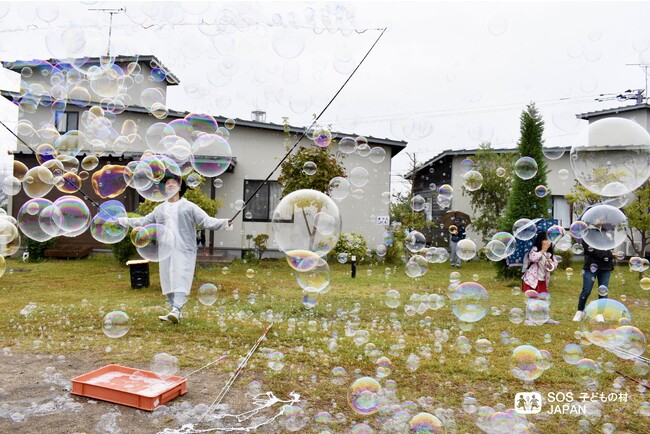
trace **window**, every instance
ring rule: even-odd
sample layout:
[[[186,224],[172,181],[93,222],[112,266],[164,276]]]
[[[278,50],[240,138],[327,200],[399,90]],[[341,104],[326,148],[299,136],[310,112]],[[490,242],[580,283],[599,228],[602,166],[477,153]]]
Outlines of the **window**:
[[[244,201],[249,203],[244,210],[244,221],[270,222],[272,218],[272,214],[280,200],[282,189],[281,185],[276,181],[268,181],[263,185],[263,180],[244,180]]]
[[[570,208],[568,203],[566,199],[562,196],[552,196],[553,209],[552,218],[558,220],[559,225],[566,228],[570,226],[571,222],[570,213]]]
[[[56,112],[55,118],[56,128],[59,133],[65,133],[72,130],[78,130],[79,124],[79,112]]]

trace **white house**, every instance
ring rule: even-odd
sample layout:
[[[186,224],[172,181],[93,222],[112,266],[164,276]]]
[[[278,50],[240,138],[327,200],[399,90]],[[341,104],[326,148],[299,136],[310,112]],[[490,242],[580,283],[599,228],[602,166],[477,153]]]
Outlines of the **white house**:
[[[108,136],[82,150],[77,159],[93,153],[101,159],[97,170],[107,163],[122,165],[140,157],[148,147],[146,133],[152,125],[162,122],[166,123],[185,118],[189,113],[168,109],[166,100],[167,86],[179,85],[179,80],[153,56],[119,56],[109,60],[96,58],[69,61],[43,60],[3,62],[4,67],[22,75],[21,91],[2,90],[2,95],[19,107],[18,121],[25,125],[29,122],[35,132],[19,129],[18,133],[30,146],[25,146],[16,140],[13,157],[31,167],[37,164],[33,149],[43,141],[43,137],[78,130],[88,134],[81,121],[91,106],[102,106],[110,126]],[[288,137],[284,125],[265,122],[263,113],[255,112],[252,120],[235,119],[236,126],[230,133],[229,141],[234,157],[230,168],[219,177],[223,184],[217,187],[211,178],[202,187],[211,198],[221,198],[224,204],[218,213],[218,217],[229,218],[236,212],[234,204],[238,200],[247,200],[286,153],[285,138],[292,143],[304,132],[303,128],[288,126]],[[349,197],[338,204],[342,215],[344,232],[357,232],[365,237],[371,247],[382,243],[384,229],[382,217],[388,217],[388,205],[381,200],[382,193],[390,190],[391,159],[406,146],[406,142],[367,137],[369,146],[384,148],[387,158],[376,164],[356,153],[348,155],[343,162],[348,173],[353,167],[362,166],[369,172],[369,181],[359,198]],[[252,213],[236,219],[234,230],[207,234],[206,241],[210,254],[222,257],[236,257],[248,247],[247,234],[272,234],[270,218],[281,193],[277,171],[250,203],[246,211]],[[141,198],[130,188],[117,198],[123,202],[128,210],[135,210]],[[87,232],[79,237],[61,240],[66,243],[91,245],[95,248],[103,248]],[[22,192],[11,199],[6,206],[14,216],[28,197]],[[102,201],[86,181],[81,190],[96,202]],[[64,194],[53,189],[46,197],[52,199]],[[333,137],[356,136],[352,133],[334,132]],[[213,116],[221,127],[226,120],[225,116]],[[276,245],[271,237],[269,247],[272,251]],[[300,145],[309,147],[309,141],[305,138]],[[338,148],[332,144],[329,151],[336,153]]]

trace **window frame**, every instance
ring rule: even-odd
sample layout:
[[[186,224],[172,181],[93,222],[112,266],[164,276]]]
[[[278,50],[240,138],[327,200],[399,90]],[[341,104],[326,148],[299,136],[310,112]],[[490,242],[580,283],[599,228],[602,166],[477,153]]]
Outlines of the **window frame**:
[[[268,223],[272,222],[272,216],[274,209],[271,208],[271,184],[277,185],[281,187],[277,180],[269,180],[264,183],[264,180],[256,179],[245,179],[243,185],[243,195],[244,201],[250,201],[252,202],[251,198],[252,196],[247,196],[246,190],[247,188],[247,182],[250,186],[250,183],[261,183],[263,184],[258,193],[262,191],[265,187],[269,190],[266,198],[267,218],[246,218],[246,208],[244,208],[244,212],[243,219],[244,222],[251,222]],[[252,195],[257,187],[256,185],[249,193]],[[293,220],[288,220],[285,222],[292,222]]]
[[[77,130],[79,129],[79,112],[75,111],[57,111],[55,117],[55,127],[59,133],[64,134],[70,131]],[[70,117],[71,113],[76,118],[75,127],[70,129]],[[63,130],[59,128],[59,123],[62,117],[64,117],[65,125]]]

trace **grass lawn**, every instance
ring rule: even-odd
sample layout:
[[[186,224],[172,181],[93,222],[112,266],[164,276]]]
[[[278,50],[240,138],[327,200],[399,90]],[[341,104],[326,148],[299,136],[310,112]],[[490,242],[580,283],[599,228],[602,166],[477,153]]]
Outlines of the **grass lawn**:
[[[585,432],[606,432],[611,423],[618,433],[650,433],[650,417],[640,414],[640,404],[650,400],[641,386],[605,368],[606,362],[635,380],[646,381],[649,366],[624,360],[580,338],[577,324],[572,322],[581,285],[580,263],[570,281],[561,269],[553,273],[551,314],[560,325],[526,326],[509,322],[509,310],[516,307],[525,309],[525,296],[513,294],[512,287],[519,282],[496,281],[492,264],[474,261],[461,267],[462,281],[476,280],[489,291],[491,312],[467,331],[462,331],[448,304],[436,310],[404,309],[413,294],[446,294],[450,272],[458,270],[446,264],[431,264],[425,277],[412,279],[405,275],[403,266],[359,265],[356,279],[350,278],[349,265],[332,264],[330,291],[317,297],[318,304],[310,311],[302,305],[302,293],[289,266],[284,261],[267,261],[254,265],[239,263],[229,264],[229,273],[223,274],[222,266],[198,267],[191,298],[184,310],[185,317],[179,326],[159,322],[158,316],[167,310],[158,283],[157,264],[151,264],[151,288],[131,290],[128,268],[116,263],[111,256],[97,255],[81,261],[49,261],[36,264],[7,260],[7,271],[0,281],[0,348],[10,347],[14,353],[57,354],[88,352],[103,354],[106,363],[145,364],[157,353],[166,352],[180,358],[181,373],[187,373],[227,352],[230,356],[215,369],[231,372],[271,320],[275,325],[234,387],[244,389],[254,379],[281,398],[296,390],[304,400],[301,405],[312,421],[300,432],[318,432],[312,417],[320,411],[345,414],[347,422],[334,428],[333,432],[347,431],[354,423],[365,422],[379,430],[398,407],[368,416],[357,415],[347,404],[347,390],[357,376],[375,376],[377,357],[386,356],[393,366],[389,376],[378,381],[394,380],[397,390],[393,402],[408,410],[407,400],[419,405],[410,414],[420,411],[437,412],[451,430],[455,423],[457,433],[478,433],[476,407],[488,406],[498,410],[513,409],[516,392],[539,391],[545,398],[549,392],[572,392],[577,402],[582,392],[627,393],[627,402],[604,402],[590,415],[546,414],[551,403],[546,403],[541,414],[526,417],[542,433],[576,433],[588,422]],[[610,283],[610,298],[623,302],[632,311],[633,325],[644,331],[650,330],[649,293],[639,289],[639,275],[617,266]],[[552,354],[552,365],[531,386],[512,376],[510,362],[513,348],[527,343]],[[101,330],[102,316],[113,310],[125,310],[133,321],[127,336],[110,340]],[[585,357],[601,363],[602,372],[598,373],[566,363],[562,357],[563,348],[569,343],[581,344]],[[200,304],[196,297],[196,289],[206,281],[219,285],[221,295],[213,307]],[[401,305],[393,310],[385,304],[385,293],[391,288],[401,293]],[[276,371],[268,367],[268,354],[281,351],[283,368]],[[494,351],[488,354],[479,353],[473,345],[480,337],[492,342]],[[347,380],[341,385],[332,383],[332,369],[341,366],[347,371]],[[462,334],[473,344],[470,353],[460,354],[455,341]],[[406,367],[410,354],[419,356],[419,367],[413,372]],[[488,370],[479,370],[474,366],[477,357],[487,358]],[[32,301],[37,307],[27,316],[20,311]],[[502,332],[510,333],[510,342],[502,343]],[[475,407],[463,400],[468,396],[476,398]],[[214,384],[215,398],[223,384]],[[252,278],[247,277],[247,268],[256,270]],[[596,298],[596,287],[589,301]]]

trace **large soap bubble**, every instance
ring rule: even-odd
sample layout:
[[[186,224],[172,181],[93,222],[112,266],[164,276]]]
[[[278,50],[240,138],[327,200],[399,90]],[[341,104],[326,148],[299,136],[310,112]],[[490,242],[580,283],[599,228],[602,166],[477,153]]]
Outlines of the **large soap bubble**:
[[[528,180],[532,178],[537,174],[538,168],[538,164],[533,158],[525,156],[518,159],[515,163],[514,167],[514,171],[517,176],[523,180]]]
[[[93,238],[100,242],[107,244],[114,244],[122,240],[128,232],[128,228],[121,226],[118,222],[119,217],[128,217],[124,206],[120,201],[111,200],[101,204],[97,213],[93,218],[90,225],[90,231]]]
[[[151,170],[152,183],[145,188],[137,188],[138,193],[146,199],[156,202],[161,202],[166,200],[173,196],[177,192],[177,188],[167,188],[166,181],[171,178],[176,178],[182,175],[181,169],[175,161],[168,157],[163,155],[151,155],[142,158],[138,167],[146,167],[147,164]],[[146,162],[146,165],[141,164]],[[134,178],[137,176],[134,173]]]
[[[342,223],[338,207],[332,199],[324,194],[314,190],[304,189],[292,192],[283,198],[274,210],[272,220],[272,226],[276,241],[279,249],[286,253],[291,251],[302,250],[307,250],[323,256],[333,249],[339,238]]]
[[[453,289],[448,295],[451,301],[452,312],[460,321],[467,322],[476,322],[482,319],[487,313],[489,309],[488,304],[488,294],[486,289],[478,283],[474,282],[466,282],[460,284]]]
[[[517,378],[524,381],[529,382],[534,380],[543,374],[544,370],[539,366],[543,366],[544,358],[541,352],[536,348],[530,345],[521,345],[514,349],[511,358],[511,367],[513,375]]]
[[[129,331],[130,327],[130,320],[128,316],[125,312],[121,311],[112,311],[105,315],[102,322],[102,330],[107,337],[114,338],[119,338],[125,335]]]
[[[319,257],[318,262],[307,271],[301,271],[297,270],[295,271],[296,279],[299,285],[304,291],[313,292],[320,292],[327,288],[330,282],[330,268],[328,264],[324,259]]]
[[[232,150],[227,140],[220,136],[215,134],[204,134],[197,138],[192,145],[191,164],[195,171],[200,174],[207,177],[215,177],[221,175],[228,169],[232,159]]]
[[[609,205],[596,205],[587,210],[583,215],[581,220],[587,224],[587,229],[582,239],[590,246],[599,250],[610,250],[621,244],[626,238],[627,218],[623,212],[617,208]]]
[[[464,239],[457,242],[456,252],[459,258],[466,261],[471,260],[476,255],[477,249],[476,245],[473,240],[468,239]]]
[[[537,230],[536,223],[538,219],[532,220],[523,218],[516,221],[513,226],[512,230],[515,237],[520,240],[525,241],[529,240],[536,236]]]
[[[64,236],[74,236],[78,235],[86,230],[90,224],[90,212],[84,201],[77,197],[73,196],[62,196],[55,201],[53,205],[57,207],[60,212],[61,220],[59,224]]]
[[[575,177],[581,184],[592,192],[604,196],[611,197],[624,195],[640,187],[650,176],[650,135],[644,127],[630,120],[622,118],[610,117],[593,122],[589,125],[586,136],[572,146],[570,154],[570,161]]]
[[[590,302],[584,310],[584,317],[581,323],[581,328],[583,335],[592,343],[601,347],[610,348],[615,348],[620,344],[619,340],[620,336],[616,334],[616,329],[622,326],[628,326],[632,324],[632,317],[627,307],[618,301],[606,298],[603,298]]]
[[[356,380],[350,387],[348,391],[348,402],[353,411],[358,414],[366,416],[376,413],[380,408],[381,399],[380,394],[382,387],[374,378],[368,377],[363,377]]]
[[[135,235],[132,234],[133,242],[138,252],[143,258],[154,262],[161,261],[169,257],[175,247],[177,241],[173,232],[163,225],[153,223],[138,229],[138,231],[134,230]]]
[[[330,180],[328,186],[328,190],[330,197],[339,202],[346,198],[350,193],[351,186],[349,182],[346,178],[340,177],[335,177]]]
[[[25,236],[35,241],[41,242],[46,241],[53,237],[41,227],[39,219],[43,210],[53,205],[52,201],[42,198],[36,198],[26,201],[17,213],[17,222],[18,226]]]
[[[408,233],[404,241],[405,246],[410,252],[414,253],[418,252],[425,247],[426,243],[426,239],[424,235],[420,232],[415,230]]]
[[[157,375],[162,378],[167,378],[177,373],[179,369],[179,363],[178,359],[174,356],[170,355],[166,353],[157,353],[153,358],[151,364],[151,371]]]

